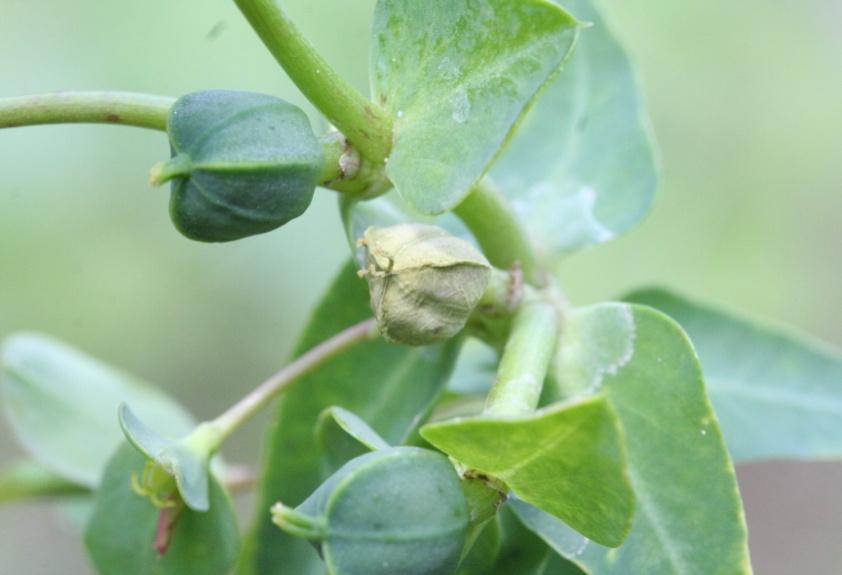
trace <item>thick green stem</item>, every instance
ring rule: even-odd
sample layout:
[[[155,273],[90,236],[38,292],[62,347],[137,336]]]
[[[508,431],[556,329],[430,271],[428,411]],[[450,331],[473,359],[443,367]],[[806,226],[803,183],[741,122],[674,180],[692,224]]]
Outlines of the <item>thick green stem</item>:
[[[55,93],[0,99],[0,128],[8,128],[48,124],[79,123],[98,123],[124,125],[166,131],[168,112],[176,100],[169,98],[142,94],[114,92],[60,92]]]
[[[246,421],[252,417],[295,381],[319,367],[327,361],[357,344],[375,339],[380,336],[375,319],[369,319],[348,328],[313,348],[279,371],[209,424],[216,431],[209,451],[216,451],[221,443]]]
[[[546,280],[528,235],[504,198],[494,187],[490,181],[486,179],[477,184],[469,195],[453,212],[467,225],[479,243],[491,263],[496,266],[505,269],[519,264],[528,283],[538,286],[545,286]]]
[[[514,319],[509,338],[505,346],[498,371],[497,380],[489,395],[484,414],[503,417],[516,417],[530,414],[537,408],[545,379],[557,345],[559,331],[560,319],[557,308],[550,303],[540,300],[523,302]]]
[[[377,105],[368,100],[335,71],[303,36],[274,0],[234,0],[269,50],[306,97],[353,143],[363,156],[377,163],[382,163],[391,151],[392,119]]]

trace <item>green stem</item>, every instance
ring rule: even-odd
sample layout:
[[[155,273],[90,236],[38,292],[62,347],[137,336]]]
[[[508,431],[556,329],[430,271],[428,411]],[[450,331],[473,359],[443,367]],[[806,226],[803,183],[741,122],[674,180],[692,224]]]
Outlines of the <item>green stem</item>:
[[[0,128],[5,128],[49,124],[78,123],[99,123],[125,125],[165,131],[169,111],[175,101],[174,99],[143,94],[115,92],[60,92],[55,93],[0,99]]]
[[[536,300],[523,303],[514,318],[510,335],[503,352],[498,370],[497,380],[488,397],[484,414],[505,417],[515,417],[527,415],[537,408],[547,373],[557,345],[560,322],[558,310],[553,304],[540,300]]]
[[[68,495],[85,494],[90,492],[87,488],[68,481],[35,463],[27,461],[23,461],[13,465],[0,474],[0,503],[32,498],[54,497]]]
[[[505,270],[519,264],[527,282],[539,286],[545,285],[546,279],[528,235],[506,201],[489,180],[485,179],[476,185],[470,194],[454,211],[472,232],[492,264]]]
[[[223,441],[244,423],[252,417],[295,381],[319,367],[327,361],[357,344],[376,339],[379,335],[375,319],[369,319],[348,328],[313,348],[279,371],[209,424],[215,430],[214,441],[216,445],[210,446],[210,451],[216,451]]]
[[[304,37],[274,0],[234,0],[269,50],[306,97],[352,142],[362,155],[376,163],[382,163],[391,151],[392,122],[383,109],[366,99],[335,71]]]

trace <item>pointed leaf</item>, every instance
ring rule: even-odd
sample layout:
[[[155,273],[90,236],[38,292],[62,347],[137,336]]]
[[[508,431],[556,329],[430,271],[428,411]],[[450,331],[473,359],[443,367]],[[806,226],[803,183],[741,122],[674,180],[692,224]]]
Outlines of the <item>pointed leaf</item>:
[[[445,212],[459,203],[488,167],[535,96],[571,52],[579,29],[575,20],[548,0],[380,0],[376,7],[371,56],[375,98],[394,115],[394,146],[385,171],[401,195],[416,209],[429,215]]]
[[[628,534],[634,511],[634,497],[625,468],[626,464],[622,435],[613,409],[604,398],[596,397],[580,401],[552,406],[526,418],[504,419],[485,417],[466,418],[426,425],[421,431],[423,437],[432,444],[465,465],[501,480],[519,497],[561,518],[589,537],[611,546],[618,546]]]
[[[668,314],[686,329],[698,351],[704,368],[707,386],[732,455],[737,462],[776,458],[817,459],[842,457],[842,352],[790,331],[769,326],[710,307],[691,302],[661,290],[647,290],[634,293],[625,299],[654,307]]]
[[[207,511],[209,507],[209,454],[199,452],[192,450],[182,442],[165,438],[147,426],[135,416],[129,407],[124,404],[119,408],[119,419],[122,430],[131,444],[149,459],[156,462],[165,470],[174,477],[179,492],[187,506],[196,511]]]
[[[592,542],[574,561],[594,575],[644,573],[648,575],[723,574],[750,574],[745,520],[733,467],[724,445],[718,423],[706,395],[700,365],[689,340],[677,324],[651,308],[621,304],[604,304],[569,311],[565,323],[564,342],[556,359],[548,392],[556,391],[560,397],[586,397],[596,393],[607,394],[619,415],[628,447],[629,469],[638,505],[631,534],[622,547],[613,551]]]
[[[17,334],[4,341],[0,361],[2,368],[2,391],[7,417],[19,441],[36,460],[65,479],[91,487],[97,486],[106,462],[123,439],[115,414],[121,402],[130,402],[144,418],[163,431],[178,436],[188,433],[194,425],[191,416],[168,396],[154,388],[52,338],[36,334]]]
[[[339,407],[331,407],[324,411],[319,418],[316,427],[316,438],[325,459],[325,471],[330,474],[352,459],[372,451],[388,448],[389,444],[363,420],[351,412]]]
[[[609,240],[635,226],[649,211],[658,184],[658,172],[649,123],[633,68],[622,47],[601,18],[591,0],[555,0],[582,22],[593,22],[593,27],[583,30],[575,53],[524,120],[511,146],[495,166],[493,176],[533,235],[535,244],[545,249],[551,258]]]
[[[203,513],[184,508],[175,522],[167,552],[160,558],[155,548],[157,527],[161,511],[131,489],[131,475],[142,474],[146,460],[135,448],[126,443],[117,452],[108,465],[100,488],[96,494],[94,513],[85,534],[85,542],[90,556],[100,575],[219,575],[229,573],[236,558],[239,542],[236,519],[230,499],[214,478],[210,478],[210,511]]]
[[[443,390],[458,353],[458,342],[420,348],[410,348],[377,341],[358,346],[331,360],[288,390],[281,400],[265,456],[266,465],[258,506],[257,522],[244,551],[239,570],[246,574],[260,574],[286,570],[297,575],[323,575],[323,564],[309,544],[286,535],[270,522],[265,510],[278,501],[294,506],[304,500],[323,480],[320,452],[313,430],[321,411],[332,406],[339,406],[355,413],[369,424],[386,441],[393,445],[400,444],[415,428]],[[301,353],[345,328],[371,316],[368,290],[365,282],[357,277],[355,264],[348,262],[315,311],[297,346],[296,353]]]

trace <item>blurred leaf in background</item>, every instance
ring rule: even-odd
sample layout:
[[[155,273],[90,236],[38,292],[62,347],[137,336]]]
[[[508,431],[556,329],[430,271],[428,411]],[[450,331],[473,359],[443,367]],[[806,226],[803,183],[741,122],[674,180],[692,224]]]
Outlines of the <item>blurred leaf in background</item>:
[[[637,58],[662,154],[665,178],[651,216],[629,236],[577,255],[561,266],[563,284],[577,305],[613,298],[635,286],[658,284],[791,324],[842,346],[842,259],[837,255],[842,218],[842,132],[842,70],[837,63],[842,44],[842,0],[714,1],[602,0],[607,19]],[[200,418],[220,411],[282,363],[312,304],[347,252],[333,196],[321,191],[308,215],[275,233],[223,247],[187,242],[172,228],[167,212],[167,194],[146,186],[148,167],[169,155],[161,134],[113,127],[69,126],[0,131],[0,337],[21,329],[47,332],[165,388]],[[197,89],[226,88],[274,93],[310,110],[228,0],[36,3],[0,0],[0,96],[66,89],[122,89],[176,96]],[[842,501],[837,494],[842,471],[838,463],[818,466],[751,467],[741,471],[757,573],[836,573],[842,557]],[[39,575],[89,571],[79,539],[49,508],[29,504],[0,509],[0,570]],[[367,46],[373,0],[284,0],[284,6],[331,62],[362,90],[367,89]],[[264,432],[255,424],[234,439],[226,453],[239,461],[257,459]],[[19,452],[5,429],[0,436],[0,461],[11,462]]]

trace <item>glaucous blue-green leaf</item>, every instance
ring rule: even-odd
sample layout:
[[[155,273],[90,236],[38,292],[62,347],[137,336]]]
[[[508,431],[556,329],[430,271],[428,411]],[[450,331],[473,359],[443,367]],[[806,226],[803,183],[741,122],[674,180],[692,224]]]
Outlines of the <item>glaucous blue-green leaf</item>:
[[[795,333],[766,325],[710,307],[691,302],[661,290],[644,290],[630,295],[625,299],[655,307],[679,322],[688,333],[697,349],[704,368],[707,387],[721,424],[731,454],[736,462],[775,458],[837,458],[842,456],[842,355],[839,351]]]
[[[477,535],[469,551],[460,564],[455,575],[486,575],[496,562],[501,552],[502,538],[501,527],[494,516]]]
[[[185,507],[174,513],[180,513],[172,524],[166,551],[161,557],[157,548],[162,545],[159,521],[161,515],[173,510],[160,510],[131,489],[131,477],[143,473],[146,458],[127,442],[117,452],[107,466],[102,483],[96,494],[94,513],[85,532],[85,543],[96,570],[102,575],[224,575],[230,573],[237,556],[239,541],[236,519],[229,497],[213,477],[210,483],[210,511],[197,512]]]
[[[89,490],[83,486],[65,479],[36,462],[28,460],[21,460],[0,471],[0,504],[13,501],[33,498],[56,497],[88,494]]]
[[[311,546],[282,532],[272,524],[266,510],[277,501],[296,506],[316,489],[324,478],[321,454],[314,431],[319,416],[327,407],[338,406],[357,414],[391,445],[401,444],[424,418],[444,388],[458,353],[458,341],[421,348],[410,348],[377,341],[360,345],[338,356],[292,386],[282,397],[265,454],[264,477],[257,503],[259,511],[256,524],[245,546],[239,572],[252,575],[287,571],[299,575],[323,575],[323,564]],[[347,262],[315,311],[296,348],[299,354],[346,328],[371,316],[368,289],[365,281],[357,277],[354,262]]]
[[[123,439],[117,419],[117,409],[122,402],[130,403],[140,416],[163,432],[179,436],[189,432],[194,424],[190,415],[170,398],[157,389],[103,363],[52,338],[36,334],[25,333],[12,336],[4,342],[0,359],[2,366],[2,393],[7,417],[18,439],[28,453],[47,468],[64,478],[94,488],[98,483],[106,462]]]
[[[280,505],[273,507],[273,517],[281,528],[316,541],[331,575],[450,575],[455,571],[462,552],[469,520],[468,505],[462,492],[459,477],[452,463],[440,453],[413,447],[393,447],[366,454],[350,462],[295,511]]]
[[[388,443],[364,421],[353,413],[340,407],[331,407],[324,411],[319,418],[316,427],[316,432],[317,441],[322,451],[326,470],[331,473],[337,470],[348,461],[369,452],[390,447]]]
[[[425,439],[466,466],[501,480],[518,496],[559,517],[589,537],[615,547],[621,544],[630,530],[634,511],[634,496],[626,470],[626,459],[622,436],[614,411],[605,397],[595,397],[547,407],[528,417],[507,419],[484,416],[457,419],[426,425],[420,432]]]
[[[417,210],[428,215],[445,212],[458,204],[489,166],[540,89],[559,68],[572,50],[579,30],[576,20],[548,0],[380,0],[375,11],[371,59],[374,98],[394,116],[393,148],[385,171],[399,193]]]
[[[610,303],[572,310],[567,314],[563,336],[547,387],[560,398],[577,398],[606,394],[618,413],[626,438],[630,475],[638,504],[631,534],[619,549],[613,550],[591,542],[573,561],[593,575],[644,573],[651,575],[734,575],[751,573],[744,515],[733,466],[705,391],[701,367],[689,339],[676,323],[655,309],[626,304]]]
[[[579,559],[593,542],[591,540],[572,529],[559,519],[515,497],[509,500],[509,508],[528,529],[537,534],[551,547],[553,553],[572,560]]]
[[[150,460],[160,465],[163,470],[174,478],[179,493],[187,506],[196,511],[207,511],[210,504],[209,488],[210,452],[192,448],[187,441],[175,440],[163,437],[146,425],[124,404],[119,407],[119,422],[126,437],[133,446]]]
[[[573,564],[560,557],[553,551],[537,536],[531,531],[526,528],[510,510],[507,505],[500,512],[497,522],[501,531],[501,548],[492,567],[480,573],[470,573],[466,575],[581,575],[581,571]]]
[[[649,123],[633,68],[622,47],[603,21],[593,4],[595,0],[554,0],[581,21],[594,23],[592,27],[582,31],[575,53],[524,119],[512,144],[493,169],[492,175],[526,225],[538,246],[551,258],[609,240],[633,227],[648,213],[657,187],[658,171]]]

